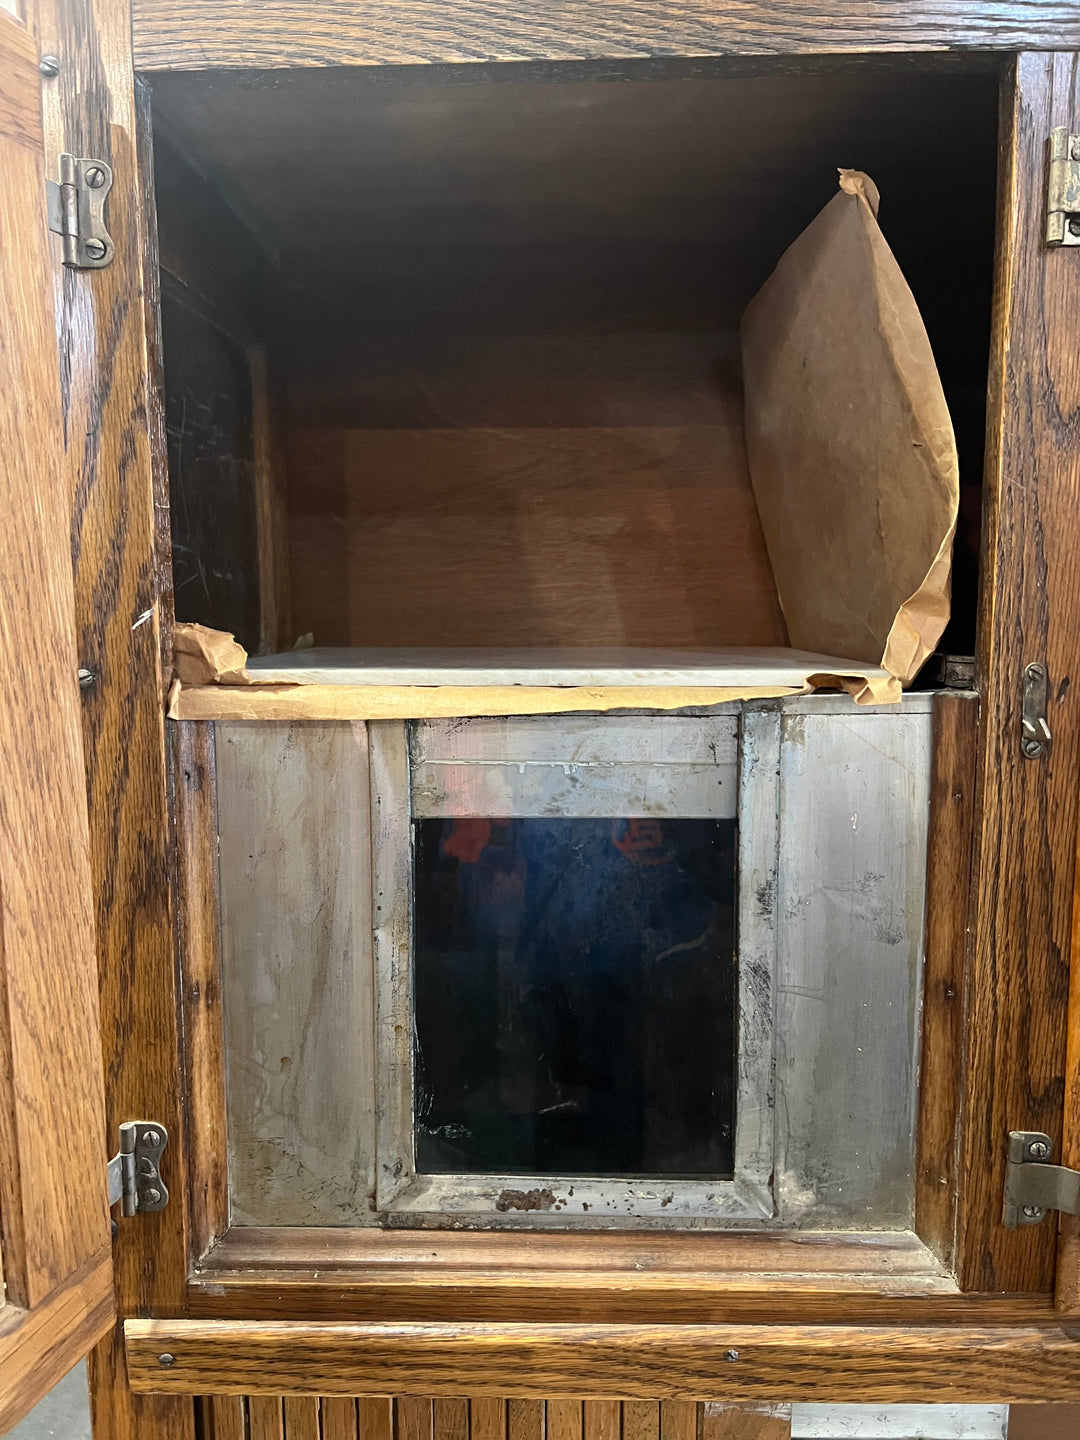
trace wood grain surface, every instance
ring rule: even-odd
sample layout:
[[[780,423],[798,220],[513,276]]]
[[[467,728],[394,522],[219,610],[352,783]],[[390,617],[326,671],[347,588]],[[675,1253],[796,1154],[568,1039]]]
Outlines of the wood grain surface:
[[[958,1172],[957,1274],[964,1289],[1049,1289],[1054,1279],[1055,1226],[1051,1223],[1008,1231],[1001,1224],[1006,1134],[1011,1129],[1046,1130],[1058,1144],[1061,1136],[1080,728],[1080,548],[1075,518],[1080,500],[1080,356],[1071,319],[1080,307],[1080,254],[1047,248],[1042,237],[1045,144],[1052,125],[1079,123],[1076,55],[1024,55],[1003,94],[1000,218],[988,432],[982,595],[977,683],[982,696],[974,825],[975,847],[970,973],[965,1010],[964,1114]],[[1034,660],[1049,668],[1052,749],[1040,760],[1024,759],[1019,746],[1023,667]]]
[[[272,0],[254,7],[243,0],[136,0],[134,7],[135,63],[141,69],[428,63],[492,60],[636,58],[652,55],[779,55],[911,50],[1080,48],[1080,20],[1068,0],[1030,0],[1021,6],[1003,0],[974,7],[961,0],[925,0],[885,11],[871,0],[847,0],[824,8],[813,0],[719,6],[709,0],[667,1],[644,9],[625,0],[599,10],[578,0],[546,0],[525,10],[512,10],[491,0],[436,6],[425,0],[383,0],[374,7],[347,0],[329,10],[311,0]]]
[[[980,1324],[1030,1324],[1052,1319],[1051,1297],[963,1295],[924,1246],[909,1235],[870,1239],[814,1234],[795,1236],[745,1235],[641,1234],[575,1235],[396,1232],[305,1227],[269,1229],[232,1228],[189,1281],[188,1311],[205,1318],[328,1320],[417,1320],[436,1315],[449,1319],[707,1322],[762,1321],[784,1323],[864,1319],[869,1324],[920,1320]]]
[[[946,1266],[951,1264],[954,1247],[956,1138],[959,1117],[970,883],[976,741],[979,710],[977,695],[941,694],[934,701],[923,977],[923,1021],[920,1065],[915,1194],[917,1232]]]
[[[720,1392],[727,1403],[801,1400],[889,1403],[902,1401],[1001,1402],[1026,1399],[1065,1400],[1080,1397],[1080,1336],[1059,1327],[980,1327],[766,1326],[374,1325],[128,1320],[125,1325],[129,1376],[136,1391],[182,1394],[197,1391],[257,1394],[270,1390],[313,1395],[367,1391],[429,1395],[488,1394],[509,1397],[509,1440],[544,1440],[521,1405],[538,1404],[534,1396],[690,1399]],[[176,1358],[165,1367],[158,1358],[164,1352]]]
[[[104,1169],[104,1125],[90,855],[81,738],[66,486],[61,461],[62,426],[56,344],[52,325],[51,262],[41,196],[44,179],[37,51],[31,31],[8,13],[0,11],[0,166],[6,178],[0,190],[0,243],[8,260],[0,269],[0,514],[0,751],[7,761],[0,796],[0,1269],[8,1303],[32,1310],[88,1264],[108,1267],[109,1231]]]
[[[86,1352],[111,1327],[115,1310],[111,1269],[98,1255],[56,1287],[43,1302],[29,1312],[12,1304],[0,1306],[0,1433],[6,1434]]]
[[[174,918],[169,883],[171,841],[167,799],[164,699],[169,684],[161,654],[171,623],[167,511],[163,489],[163,429],[150,376],[158,354],[152,312],[156,255],[140,150],[146,139],[132,81],[128,0],[37,0],[34,23],[40,50],[60,56],[60,76],[44,88],[47,150],[104,158],[115,171],[107,218],[116,256],[106,270],[77,272],[54,266],[54,291],[61,364],[66,479],[71,505],[71,553],[75,571],[77,661],[94,675],[83,701],[83,741],[89,809],[108,1130],[135,1116],[160,1120],[171,1134],[163,1169],[172,1196],[168,1209],[124,1226],[114,1251],[118,1306],[126,1311],[177,1310],[185,1300],[187,1194],[179,1044],[181,1005],[176,985]],[[194,1416],[191,1400],[134,1396],[126,1384],[121,1340],[114,1334],[97,1347],[89,1365],[96,1436],[111,1440],[152,1433],[156,1440],[193,1440]]]
[[[229,1225],[223,1001],[218,871],[218,829],[214,734],[211,726],[180,723],[170,726],[171,795],[175,829],[178,908],[178,945],[183,999],[185,1090],[190,1144],[188,1174],[192,1253],[199,1257],[219,1239]]]
[[[298,1399],[218,1394],[199,1401],[205,1440],[248,1440],[251,1434],[262,1435],[263,1428],[252,1430],[252,1415],[257,1426],[264,1427],[269,1413],[271,1435],[277,1440],[386,1440],[404,1440],[417,1406],[431,1407],[434,1440],[508,1440],[507,1401],[477,1397],[428,1399],[323,1396]],[[589,1440],[590,1425],[597,1440],[597,1417],[603,1416],[602,1428],[614,1440],[660,1440],[660,1409],[668,1414],[663,1440],[786,1440],[790,1433],[790,1406],[733,1406],[715,1402],[594,1401],[550,1399],[516,1402],[522,1409],[512,1412],[528,1419],[540,1440]],[[318,1428],[312,1431],[312,1415]]]

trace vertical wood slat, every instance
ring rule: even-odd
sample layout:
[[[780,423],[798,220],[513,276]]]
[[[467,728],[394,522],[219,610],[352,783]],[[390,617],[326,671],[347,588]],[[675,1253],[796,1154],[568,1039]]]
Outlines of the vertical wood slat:
[[[584,1430],[584,1403],[579,1400],[570,1400],[552,1399],[547,1402],[547,1440],[583,1440]],[[657,1436],[641,1437],[641,1440],[658,1440]],[[471,1440],[479,1440],[475,1433]]]
[[[358,1440],[358,1403],[356,1399],[348,1397],[323,1397],[320,1402],[321,1440]]]
[[[248,1440],[284,1440],[284,1421],[283,1396],[251,1396],[247,1398],[248,1416]]]
[[[509,1399],[507,1403],[507,1440],[545,1440],[545,1401],[539,1400]]]
[[[967,930],[970,896],[975,769],[979,703],[976,695],[942,694],[934,700],[926,886],[922,1040],[919,1084],[915,1197],[916,1232],[946,1266],[952,1263],[955,1239],[955,1197],[956,1140],[962,1071],[964,994],[966,989]]]
[[[246,1440],[246,1414],[244,1396],[206,1396],[200,1401],[204,1440]]]
[[[395,1440],[432,1440],[433,1432],[433,1402],[431,1398],[411,1397],[401,1397],[395,1400]]]
[[[394,1440],[394,1401],[388,1397],[359,1397],[357,1401],[359,1440]]]
[[[663,1401],[660,1406],[660,1440],[697,1440],[698,1424],[698,1406],[697,1402],[673,1401]]]
[[[285,1440],[320,1440],[320,1401],[317,1397],[285,1396],[283,1406],[283,1417]]]
[[[616,1400],[588,1400],[584,1400],[583,1417],[584,1440],[620,1440],[622,1423],[622,1403]]]
[[[1049,249],[1043,240],[1046,140],[1055,124],[1077,130],[1076,54],[1021,54],[1003,90],[998,232],[986,450],[984,542],[977,675],[981,706],[975,816],[969,983],[963,1029],[966,1049],[958,1187],[956,1274],[963,1290],[1044,1292],[1053,1286],[1055,1237],[1051,1224],[1005,1230],[1001,1223],[1006,1133],[1011,1129],[1039,1129],[1061,1142],[1069,947],[1078,798],[1076,781],[1080,725],[1080,546],[1075,517],[1080,506],[1080,358],[1072,319],[1080,310],[1080,269],[1068,249]],[[1020,749],[1023,668],[1035,660],[1047,665],[1052,749],[1038,759],[1026,759]]]
[[[622,1440],[659,1440],[660,1432],[660,1409],[659,1402],[651,1401],[625,1401],[623,1405]]]
[[[436,1398],[433,1402],[433,1440],[470,1440],[470,1426],[469,1405],[467,1399],[444,1399]]]
[[[507,1440],[507,1415],[506,1402],[502,1399],[483,1397],[470,1400],[470,1418],[471,1440]],[[580,1440],[580,1430],[576,1440]],[[565,1440],[573,1440],[568,1436]]]

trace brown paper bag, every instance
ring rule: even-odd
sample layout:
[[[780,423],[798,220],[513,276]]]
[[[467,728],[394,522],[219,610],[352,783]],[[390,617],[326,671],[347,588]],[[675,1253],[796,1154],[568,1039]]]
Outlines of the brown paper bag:
[[[793,244],[744,314],[742,329],[747,444],[751,478],[792,647],[880,664],[902,684],[909,684],[936,645],[948,619],[952,543],[958,508],[958,469],[953,429],[919,308],[877,224],[878,193],[871,180],[857,171],[840,171],[841,191]]]

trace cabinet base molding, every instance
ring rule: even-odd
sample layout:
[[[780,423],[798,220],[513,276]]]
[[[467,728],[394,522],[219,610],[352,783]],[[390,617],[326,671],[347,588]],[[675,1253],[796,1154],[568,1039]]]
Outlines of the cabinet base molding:
[[[935,1326],[914,1327],[826,1326],[374,1324],[167,1320],[128,1320],[125,1325],[128,1372],[133,1390],[159,1393],[343,1395],[371,1394],[482,1395],[516,1398],[544,1396],[638,1399],[716,1399],[731,1403],[816,1401],[883,1403],[935,1401],[977,1404],[1080,1399],[1080,1328]]]

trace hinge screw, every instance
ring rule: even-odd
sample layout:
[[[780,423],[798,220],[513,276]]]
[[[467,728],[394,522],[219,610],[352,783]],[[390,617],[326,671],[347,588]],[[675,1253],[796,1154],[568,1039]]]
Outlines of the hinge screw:
[[[736,1349],[730,1349],[726,1351],[725,1358],[729,1361],[737,1361],[739,1358],[739,1351]]]
[[[1031,1158],[1038,1161],[1045,1160],[1051,1153],[1051,1146],[1045,1141],[1037,1140],[1031,1142],[1028,1147],[1028,1153]]]
[[[1069,233],[1073,236],[1080,236],[1080,218],[1073,217],[1068,222],[1068,227]]]
[[[1075,161],[1080,160],[1080,136],[1073,136],[1071,140],[1070,153],[1070,158]]]
[[[105,182],[106,176],[104,170],[99,166],[92,166],[85,172],[84,179],[89,187],[95,189],[100,188]]]
[[[150,1203],[155,1204],[161,1200],[161,1193],[158,1189],[151,1187],[146,1192],[147,1199]]]
[[[175,1363],[175,1356],[167,1352],[159,1355],[159,1365],[165,1368],[171,1368]]]
[[[102,259],[107,251],[104,242],[96,238],[89,238],[85,243],[83,248],[86,255],[93,259]]]
[[[1026,758],[1037,758],[1041,756],[1043,752],[1043,746],[1041,742],[1032,738],[1027,738],[1021,741],[1022,752]]]
[[[55,78],[60,73],[60,62],[58,56],[51,54],[45,54],[40,57],[39,64],[39,72],[44,76],[50,78]]]
[[[148,1145],[155,1147],[160,1143],[160,1134],[155,1130],[148,1130],[145,1135],[145,1140]]]
[[[1038,1220],[1042,1218],[1044,1214],[1042,1207],[1031,1205],[1026,1205],[1022,1207],[1022,1212],[1025,1218],[1029,1220]]]

